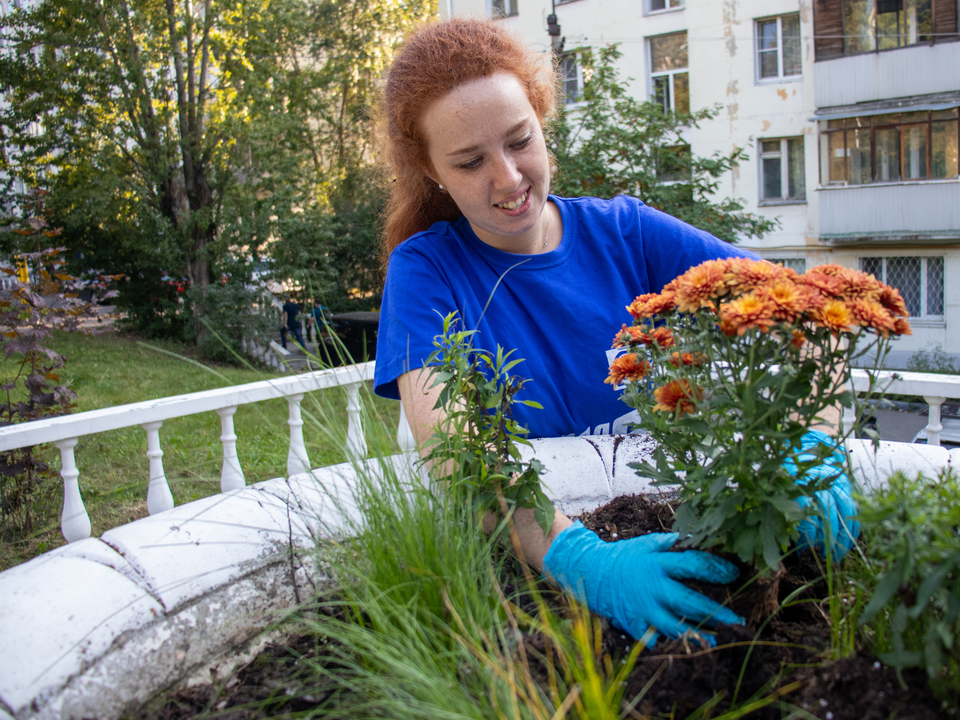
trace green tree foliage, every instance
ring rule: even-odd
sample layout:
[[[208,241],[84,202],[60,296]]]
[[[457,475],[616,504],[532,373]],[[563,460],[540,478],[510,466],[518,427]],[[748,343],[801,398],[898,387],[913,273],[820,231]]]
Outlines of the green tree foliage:
[[[182,310],[201,311],[206,289],[237,268],[229,256],[257,258],[280,238],[290,217],[320,218],[336,209],[329,200],[370,160],[364,120],[376,80],[405,31],[432,13],[431,0],[400,3],[395,0],[117,0],[105,4],[78,0],[46,0],[30,10],[14,12],[3,20],[8,44],[0,63],[0,88],[10,103],[0,112],[0,125],[9,150],[2,161],[6,176],[51,190],[49,205],[76,262],[128,276],[120,298],[141,327],[196,327]],[[187,281],[197,302],[180,302],[169,282]],[[316,225],[320,243],[327,220]]]
[[[615,45],[581,55],[585,83],[582,101],[574,110],[564,108],[554,128],[551,145],[560,170],[553,184],[553,192],[570,197],[587,195],[608,198],[623,194],[637,197],[650,205],[729,242],[736,242],[739,237],[761,237],[777,227],[776,222],[744,211],[741,199],[716,199],[721,177],[747,158],[744,148],[735,148],[730,155],[715,154],[707,158],[692,155],[682,133],[716,117],[718,109],[702,109],[689,114],[665,113],[659,104],[637,100],[628,93],[614,65],[621,54]]]
[[[278,278],[289,279],[302,288],[302,300],[315,301],[327,307],[334,313],[378,309],[382,298],[382,280],[376,258],[378,243],[378,218],[382,211],[385,199],[382,189],[375,182],[372,171],[364,169],[347,176],[330,196],[328,211],[317,206],[303,213],[294,213],[280,220],[278,230],[279,241],[271,246],[272,274]]]

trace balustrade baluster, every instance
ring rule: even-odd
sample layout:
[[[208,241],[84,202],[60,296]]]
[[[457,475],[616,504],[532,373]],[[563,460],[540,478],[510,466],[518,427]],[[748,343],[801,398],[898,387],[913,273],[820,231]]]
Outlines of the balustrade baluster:
[[[221,476],[221,491],[225,492],[246,487],[245,478],[240,463],[236,448],[237,437],[234,431],[234,424],[233,417],[237,410],[236,406],[216,410],[221,420],[221,427],[222,433],[220,439],[223,446],[223,462]]]
[[[57,441],[53,444],[60,450],[61,458],[61,469],[60,473],[63,480],[64,489],[63,506],[61,518],[61,528],[63,536],[69,543],[89,537],[91,533],[91,523],[80,493],[78,481],[79,474],[75,461],[74,449],[78,442],[78,436]]]
[[[347,402],[348,426],[346,440],[346,452],[349,460],[360,463],[367,455],[367,446],[362,426],[361,407],[359,396],[360,383],[351,383],[346,385],[347,395]]]
[[[857,403],[856,391],[852,380],[847,382],[847,388],[851,394],[853,402],[850,406],[842,406],[841,427],[842,432],[845,437],[851,435],[856,422],[856,414],[855,407]]]
[[[287,476],[310,471],[310,463],[304,442],[302,429],[303,425],[300,404],[304,396],[302,393],[287,396],[289,411],[288,423],[290,430],[290,439],[287,463]]]
[[[400,408],[400,416],[398,425],[397,438],[398,444],[401,451],[406,453],[416,451],[416,441],[404,410],[402,402]]]
[[[162,457],[163,453],[160,446],[159,430],[164,421],[147,422],[141,425],[146,432],[148,445],[147,456],[149,460],[150,478],[148,490],[147,505],[149,514],[152,515],[174,508],[174,503],[170,489],[163,470]]]
[[[940,434],[942,429],[942,425],[940,421],[941,415],[941,406],[946,398],[939,396],[926,396],[925,394],[924,399],[928,404],[929,408],[928,417],[928,424],[926,428],[927,440],[927,445],[940,446]]]

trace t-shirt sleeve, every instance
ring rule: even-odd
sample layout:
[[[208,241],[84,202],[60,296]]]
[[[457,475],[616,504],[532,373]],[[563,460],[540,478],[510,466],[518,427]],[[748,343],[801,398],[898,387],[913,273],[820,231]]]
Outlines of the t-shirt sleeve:
[[[459,309],[454,295],[441,270],[430,257],[417,250],[400,245],[390,258],[385,285],[378,330],[374,388],[375,393],[386,398],[399,399],[397,380],[404,373],[421,368],[435,349],[432,341],[442,333],[444,316]]]
[[[660,292],[665,285],[690,268],[708,260],[735,257],[759,259],[755,254],[735,246],[667,214],[638,202],[641,236],[651,288],[651,292]]]

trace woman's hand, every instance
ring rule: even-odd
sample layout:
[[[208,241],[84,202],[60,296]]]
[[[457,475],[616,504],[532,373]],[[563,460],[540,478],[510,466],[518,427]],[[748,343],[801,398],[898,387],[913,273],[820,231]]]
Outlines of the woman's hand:
[[[743,624],[744,620],[729,609],[678,582],[686,578],[716,583],[727,583],[737,578],[739,572],[734,565],[714,555],[700,551],[668,552],[679,537],[674,533],[652,534],[607,544],[579,522],[575,522],[555,538],[543,561],[543,572],[564,588],[571,591],[593,611],[611,619],[616,626],[652,646],[660,633],[675,638],[689,631],[697,632],[700,624]],[[708,644],[713,644],[712,635],[701,635]]]
[[[798,460],[810,462],[817,458],[813,453],[802,454],[821,444],[833,450],[822,463],[806,470],[803,477],[797,482],[805,484],[815,479],[834,478],[831,488],[817,492],[814,496],[819,507],[819,511],[803,520],[799,526],[800,538],[797,544],[800,549],[814,547],[825,557],[827,545],[831,547],[831,557],[837,562],[852,548],[860,532],[860,524],[854,519],[859,509],[852,495],[851,483],[844,470],[846,459],[844,448],[823,432],[811,430],[804,435]],[[783,466],[793,475],[797,476],[797,464],[789,459]],[[804,507],[808,507],[812,499],[804,497],[797,501]]]

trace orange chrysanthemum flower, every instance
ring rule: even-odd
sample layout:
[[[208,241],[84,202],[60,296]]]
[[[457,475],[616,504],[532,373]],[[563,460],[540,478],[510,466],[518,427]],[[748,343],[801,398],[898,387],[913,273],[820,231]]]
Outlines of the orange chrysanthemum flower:
[[[848,269],[836,263],[830,263],[817,266],[811,269],[807,273],[807,275],[840,276]]]
[[[650,334],[651,339],[662,348],[666,349],[675,346],[675,340],[672,332],[669,328],[663,327],[656,327]]]
[[[854,320],[861,325],[872,329],[885,337],[895,330],[895,317],[878,302],[868,299],[855,299],[847,302],[847,306]]]
[[[844,285],[840,292],[842,298],[847,300],[860,299],[878,300],[883,285],[872,275],[861,271],[844,268],[844,272],[837,275]]]
[[[805,334],[801,330],[793,329],[791,335],[792,335],[790,343],[794,348],[799,349],[801,348],[806,340]]]
[[[680,353],[674,351],[667,360],[668,363],[675,367],[685,366],[694,367],[702,365],[707,361],[707,357],[701,353],[694,355],[688,352]]]
[[[604,382],[615,386],[620,384],[625,381],[635,381],[640,380],[647,375],[650,369],[650,364],[644,360],[640,360],[635,353],[628,353],[617,358],[611,363],[609,374]]]
[[[624,324],[613,340],[612,347],[617,348],[639,343],[648,344],[652,343],[652,338],[641,329],[641,328]]]
[[[705,262],[690,269],[670,283],[667,287],[675,290],[675,300],[677,308],[680,312],[691,313],[696,311],[703,307],[712,307],[711,300],[722,296],[727,293],[726,276],[728,261],[720,260],[714,260]]]
[[[785,322],[792,322],[808,310],[814,302],[811,291],[805,286],[799,286],[790,279],[779,279],[756,290],[759,296],[769,303],[772,315],[774,319]]]
[[[836,335],[842,331],[848,331],[854,322],[854,320],[848,307],[843,301],[834,299],[826,302],[815,314],[814,318],[819,326],[830,329]]]
[[[797,277],[796,283],[809,287],[817,292],[822,296],[828,298],[833,298],[838,297],[845,284],[837,276],[820,273],[813,273],[812,271]]]
[[[898,335],[908,336],[912,335],[912,331],[908,321],[904,318],[896,318],[895,323],[895,328],[894,332]]]
[[[742,336],[750,329],[757,328],[764,332],[768,332],[774,321],[772,305],[757,293],[750,293],[721,306],[721,329],[726,335],[731,336],[735,334]]]
[[[902,297],[897,289],[886,285],[882,285],[878,300],[887,310],[898,316],[905,317],[909,316],[908,310]]]
[[[640,320],[648,318],[676,309],[673,292],[666,290],[658,294],[654,293],[645,294],[637,297],[626,309],[635,319]]]
[[[789,279],[796,275],[796,272],[764,260],[753,260],[745,258],[737,258],[730,261],[728,267],[728,277],[726,282],[732,292],[741,294],[748,293],[762,286],[778,280]]]
[[[667,412],[676,412],[680,415],[685,413],[692,414],[696,411],[696,403],[702,399],[704,393],[698,388],[693,386],[686,380],[675,380],[662,387],[655,389],[654,393],[657,403],[654,407],[654,411]]]

